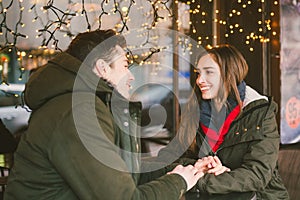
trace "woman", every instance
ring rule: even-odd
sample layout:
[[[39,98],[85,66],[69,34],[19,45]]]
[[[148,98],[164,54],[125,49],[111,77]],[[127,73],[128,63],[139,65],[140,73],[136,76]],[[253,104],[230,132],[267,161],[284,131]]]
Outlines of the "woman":
[[[196,80],[197,90],[199,94],[200,122],[197,123],[198,128],[196,135],[194,131],[190,131],[187,127],[193,128],[193,125],[180,125],[186,129],[178,131],[179,139],[186,146],[187,141],[194,139],[195,145],[191,145],[189,156],[200,158],[195,164],[196,167],[206,156],[214,156],[220,159],[223,166],[211,173],[207,173],[203,178],[198,181],[197,186],[198,190],[202,193],[217,194],[222,194],[234,192],[246,192],[255,191],[257,199],[289,199],[287,191],[283,184],[278,172],[277,165],[279,146],[279,134],[277,128],[275,116],[277,109],[276,103],[270,98],[263,96],[247,85],[244,81],[248,71],[248,66],[243,56],[235,47],[228,45],[222,45],[208,50],[202,53],[199,57],[195,71],[198,75]],[[159,156],[166,157],[172,153],[172,149],[166,148],[160,152]],[[189,121],[195,124],[194,117],[186,118],[183,116],[184,121]]]

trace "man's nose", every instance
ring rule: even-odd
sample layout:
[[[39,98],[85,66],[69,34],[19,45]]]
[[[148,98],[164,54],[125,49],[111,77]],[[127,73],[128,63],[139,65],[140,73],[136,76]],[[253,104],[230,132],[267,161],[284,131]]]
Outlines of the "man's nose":
[[[135,80],[135,78],[131,71],[128,69],[128,76],[129,80]]]

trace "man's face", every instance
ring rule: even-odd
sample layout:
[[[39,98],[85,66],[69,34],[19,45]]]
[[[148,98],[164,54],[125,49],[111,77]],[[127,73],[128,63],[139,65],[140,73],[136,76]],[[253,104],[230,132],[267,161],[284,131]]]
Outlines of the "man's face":
[[[221,82],[221,76],[219,67],[217,63],[212,59],[210,55],[205,55],[198,62],[196,70],[198,74],[196,81],[196,83],[200,89],[201,90],[202,98],[208,100],[208,99],[215,100],[217,97]]]
[[[131,87],[131,83],[134,79],[134,77],[128,68],[128,60],[126,56],[126,52],[119,46],[115,46],[118,52],[118,56],[117,54],[114,59],[110,65],[111,69],[108,75],[108,79],[109,81],[114,87],[118,92],[126,98],[129,98],[129,91]]]

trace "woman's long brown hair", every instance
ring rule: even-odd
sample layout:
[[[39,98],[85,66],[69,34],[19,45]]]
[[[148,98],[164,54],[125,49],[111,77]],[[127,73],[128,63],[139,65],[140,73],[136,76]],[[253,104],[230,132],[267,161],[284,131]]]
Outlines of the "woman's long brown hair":
[[[242,108],[242,101],[238,90],[238,86],[245,78],[248,72],[248,65],[246,61],[241,52],[237,50],[234,46],[228,44],[224,44],[212,48],[205,51],[200,54],[197,59],[197,64],[201,57],[209,54],[220,67],[221,77],[223,83],[221,88],[218,93],[218,99],[225,105],[227,98],[232,91],[240,107]],[[179,139],[183,144],[187,145],[186,141],[187,142],[194,141],[190,146],[191,151],[195,151],[197,148],[195,142],[195,137],[196,133],[190,133],[195,130],[194,126],[199,126],[199,122],[195,122],[195,116],[190,116],[191,110],[188,108],[194,108],[196,103],[200,104],[191,99],[185,112],[182,116],[186,124],[184,126],[184,130],[179,130],[178,135]],[[194,95],[198,96],[198,101],[200,101],[200,90],[196,85],[194,88]],[[188,121],[191,124],[187,124]]]

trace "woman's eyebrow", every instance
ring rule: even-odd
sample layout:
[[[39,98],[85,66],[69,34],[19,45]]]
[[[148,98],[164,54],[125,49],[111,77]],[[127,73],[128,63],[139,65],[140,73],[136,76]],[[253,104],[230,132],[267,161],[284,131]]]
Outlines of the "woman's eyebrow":
[[[203,69],[214,69],[214,67],[210,66],[205,66],[207,67],[203,67]]]
[[[205,66],[207,67],[203,67],[203,70],[214,69],[214,67],[210,66]],[[198,68],[194,68],[194,72],[200,72],[200,69]]]

